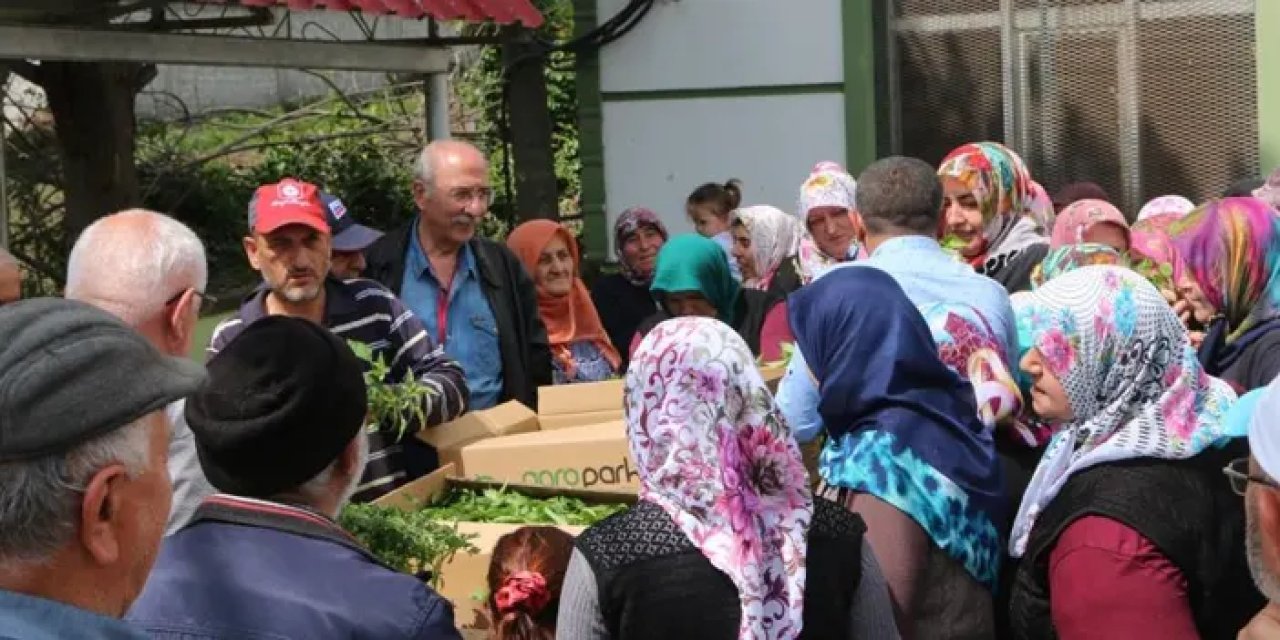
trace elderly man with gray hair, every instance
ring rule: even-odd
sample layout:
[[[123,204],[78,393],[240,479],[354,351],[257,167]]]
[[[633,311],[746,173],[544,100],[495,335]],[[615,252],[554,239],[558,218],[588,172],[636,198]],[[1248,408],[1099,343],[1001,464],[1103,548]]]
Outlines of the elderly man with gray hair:
[[[207,270],[205,251],[200,239],[185,225],[165,215],[151,211],[134,209],[103,217],[86,228],[76,242],[69,257],[66,298],[89,303],[115,315],[134,328],[163,353],[177,357],[188,355],[201,308],[213,300],[205,293]],[[201,471],[190,431],[186,425],[180,401],[168,409],[173,430],[168,459],[174,489],[173,506],[166,533],[173,533],[188,521],[201,501],[214,492]]]
[[[185,359],[165,357],[136,332],[99,309],[74,301],[41,297],[0,307],[0,636],[10,639],[73,638],[84,640],[127,640],[146,637],[119,620],[145,585],[160,543],[171,497],[170,482],[165,467],[169,425],[164,408],[195,391],[204,382],[204,369]]]
[[[14,302],[21,298],[21,288],[23,277],[21,266],[15,257],[3,248],[0,248],[0,305]]]

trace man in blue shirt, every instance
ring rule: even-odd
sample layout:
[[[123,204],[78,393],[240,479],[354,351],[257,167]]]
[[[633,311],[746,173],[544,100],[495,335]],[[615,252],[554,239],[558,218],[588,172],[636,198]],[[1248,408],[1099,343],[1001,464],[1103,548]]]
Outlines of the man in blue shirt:
[[[837,265],[831,269],[875,267],[891,275],[917,307],[936,304],[966,305],[980,313],[1004,344],[1006,356],[1016,353],[1016,326],[1007,290],[995,280],[979,274],[944,251],[935,239],[942,210],[942,189],[933,167],[918,159],[895,156],[879,160],[868,167],[858,179],[857,204],[865,226],[865,244],[871,256],[865,260]],[[817,391],[802,355],[797,351],[779,388],[779,403],[803,442],[811,439],[822,428],[816,413]]]
[[[0,308],[0,505],[0,638],[27,640],[146,640],[146,636],[120,620],[146,582],[163,534],[171,502],[171,488],[166,466],[170,426],[165,407],[195,392],[206,378],[202,368],[186,358],[164,356],[143,336],[114,317],[83,302],[41,297]]]
[[[539,316],[534,282],[515,256],[502,244],[475,236],[476,227],[487,214],[492,195],[489,184],[487,160],[479,150],[469,143],[445,140],[431,143],[419,154],[412,193],[421,213],[401,228],[385,235],[366,252],[367,276],[392,289],[409,308],[422,319],[429,333],[465,370],[473,410],[486,408],[513,399],[535,408],[537,387],[552,384],[552,366],[546,330]]]

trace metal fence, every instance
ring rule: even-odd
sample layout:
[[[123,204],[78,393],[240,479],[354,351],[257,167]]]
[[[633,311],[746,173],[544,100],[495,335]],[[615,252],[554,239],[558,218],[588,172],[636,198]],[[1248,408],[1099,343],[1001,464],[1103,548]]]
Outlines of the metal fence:
[[[1023,154],[1036,178],[1051,191],[1069,182],[1087,180],[1102,184],[1131,217],[1145,199],[1173,192],[1198,200],[1218,194],[1235,179],[1259,175],[1254,14],[1256,0],[887,0],[890,31],[888,54],[893,150],[935,162],[960,143],[983,139],[1002,140]]]

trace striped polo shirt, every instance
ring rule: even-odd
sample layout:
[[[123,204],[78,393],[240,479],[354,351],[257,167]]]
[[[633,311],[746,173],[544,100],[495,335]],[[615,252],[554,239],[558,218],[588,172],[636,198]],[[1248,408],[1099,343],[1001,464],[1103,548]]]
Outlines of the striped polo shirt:
[[[388,290],[375,282],[363,279],[341,281],[330,276],[325,283],[325,305],[324,326],[340,338],[364,344],[391,366],[384,382],[399,383],[409,374],[433,392],[425,401],[426,428],[456,419],[467,410],[469,396],[462,367],[445,354],[426,332],[423,323]],[[354,498],[357,503],[372,500],[407,482],[433,470],[436,464],[435,451],[409,433],[402,438],[384,425],[369,425],[369,461]],[[208,358],[214,357],[249,324],[267,315],[265,303],[269,290],[263,285],[244,300],[237,314],[224,320],[216,327],[207,350]]]

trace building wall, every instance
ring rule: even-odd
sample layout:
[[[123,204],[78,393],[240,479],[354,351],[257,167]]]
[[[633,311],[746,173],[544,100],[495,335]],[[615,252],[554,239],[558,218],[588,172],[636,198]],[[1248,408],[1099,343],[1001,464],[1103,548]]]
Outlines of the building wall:
[[[700,183],[737,178],[745,182],[744,204],[768,204],[793,211],[798,189],[812,164],[825,160],[847,162],[850,156],[849,107],[845,92],[850,72],[846,47],[849,7],[866,4],[857,0],[660,0],[635,30],[601,50],[597,60],[586,62],[578,80],[587,87],[581,96],[583,112],[584,209],[588,245],[604,252],[615,217],[627,207],[641,205],[657,211],[675,234],[692,230],[683,210],[686,196]],[[607,21],[626,5],[626,0],[589,0],[578,3],[579,18],[594,11],[579,30]],[[592,65],[599,65],[594,86]]]

